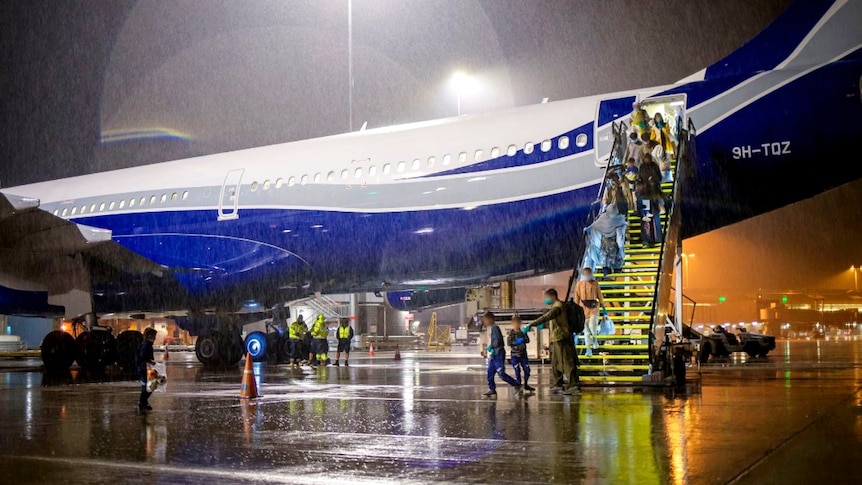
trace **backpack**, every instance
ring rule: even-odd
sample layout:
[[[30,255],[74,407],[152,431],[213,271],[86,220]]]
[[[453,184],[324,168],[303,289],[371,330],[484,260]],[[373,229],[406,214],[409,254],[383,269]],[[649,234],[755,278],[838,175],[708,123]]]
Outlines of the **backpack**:
[[[570,334],[579,334],[583,332],[585,327],[585,315],[582,307],[577,304],[571,298],[564,302],[564,309],[569,329],[568,328]]]

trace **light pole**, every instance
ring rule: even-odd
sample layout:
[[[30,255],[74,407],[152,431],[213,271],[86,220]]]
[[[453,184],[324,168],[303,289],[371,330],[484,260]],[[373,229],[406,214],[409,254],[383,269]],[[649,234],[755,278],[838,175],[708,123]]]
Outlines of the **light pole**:
[[[461,107],[462,95],[470,94],[478,89],[478,82],[476,78],[461,71],[457,71],[452,76],[451,83],[456,92],[457,100],[457,113],[459,117],[461,114]]]

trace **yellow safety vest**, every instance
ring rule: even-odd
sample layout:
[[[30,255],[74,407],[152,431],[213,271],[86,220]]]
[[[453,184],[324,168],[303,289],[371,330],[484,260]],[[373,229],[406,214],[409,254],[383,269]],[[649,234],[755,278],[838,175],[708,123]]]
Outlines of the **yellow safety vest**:
[[[349,337],[350,327],[348,326],[339,326],[338,329],[338,338],[341,339],[348,339]]]

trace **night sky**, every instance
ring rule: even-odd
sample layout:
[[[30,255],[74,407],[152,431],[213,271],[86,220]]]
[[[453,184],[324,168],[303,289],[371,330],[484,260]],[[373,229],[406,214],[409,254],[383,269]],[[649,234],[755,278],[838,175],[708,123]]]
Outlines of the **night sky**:
[[[2,110],[0,181],[3,187],[130,166],[339,133],[348,130],[347,87],[347,1],[169,1],[88,0],[84,1],[13,1],[0,3],[0,91]],[[455,115],[455,97],[445,81],[459,68],[475,74],[483,83],[482,92],[463,100],[464,112],[484,112],[539,102],[544,96],[554,100],[674,82],[716,61],[758,33],[789,4],[789,0],[656,1],[354,0],[355,128],[365,121],[372,127]],[[859,243],[862,238],[862,186],[858,182],[834,192],[686,243],[696,247],[700,265],[692,265],[694,287],[710,288],[730,284],[755,287],[818,284],[862,261]],[[746,249],[730,261],[722,257],[735,244]]]

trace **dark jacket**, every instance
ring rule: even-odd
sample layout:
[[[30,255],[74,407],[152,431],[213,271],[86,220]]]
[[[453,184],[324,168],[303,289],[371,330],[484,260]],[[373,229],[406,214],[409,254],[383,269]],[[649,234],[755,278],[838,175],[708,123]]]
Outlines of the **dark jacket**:
[[[526,344],[530,342],[528,335],[520,330],[511,330],[507,337],[507,343],[511,350],[511,355],[515,357],[527,356],[527,349]],[[515,342],[520,339],[524,339],[520,344]]]
[[[662,176],[660,167],[653,161],[647,162],[645,161],[641,166],[639,170],[639,176],[644,185],[642,196],[646,199],[655,200],[661,196],[661,191],[660,187]]]
[[[139,346],[136,357],[137,371],[139,376],[142,380],[146,380],[147,376],[147,363],[154,363],[154,356],[153,343],[145,339]]]
[[[498,325],[496,324],[490,327],[490,343],[489,345],[492,349],[493,353],[493,357],[498,358],[500,357],[505,358],[505,346],[502,333]]]

